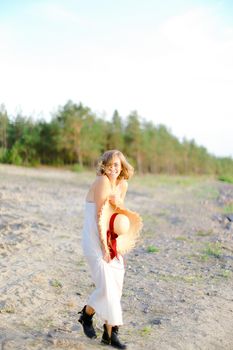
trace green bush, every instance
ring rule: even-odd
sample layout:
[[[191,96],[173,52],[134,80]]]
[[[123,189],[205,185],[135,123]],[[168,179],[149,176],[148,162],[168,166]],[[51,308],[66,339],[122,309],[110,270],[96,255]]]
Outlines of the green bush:
[[[218,177],[218,180],[229,183],[231,183],[232,185],[233,181],[233,177],[229,175],[222,175]]]
[[[230,203],[226,206],[223,208],[223,212],[226,214],[233,213],[233,202],[231,203]]]
[[[74,172],[78,172],[79,173],[84,171],[85,170],[84,166],[78,163],[77,163],[73,165],[72,169]]]
[[[211,256],[216,258],[220,258],[220,257],[222,253],[221,244],[219,243],[209,243],[206,248],[203,252],[206,257],[207,257]]]
[[[0,163],[5,163],[6,161],[7,151],[8,150],[4,148],[0,148]]]
[[[20,154],[20,149],[17,144],[17,142],[11,149],[8,153],[7,159],[10,164],[18,165],[22,165],[23,164],[23,160]]]
[[[159,252],[159,248],[153,245],[151,245],[147,247],[147,252],[150,253],[155,253]]]

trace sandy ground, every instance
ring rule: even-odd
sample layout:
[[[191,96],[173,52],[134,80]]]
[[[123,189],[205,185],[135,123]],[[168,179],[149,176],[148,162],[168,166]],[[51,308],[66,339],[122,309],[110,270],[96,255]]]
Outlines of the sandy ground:
[[[209,178],[155,177],[136,178],[130,182],[126,202],[129,208],[139,212],[143,217],[144,225],[140,241],[135,250],[126,257],[127,268],[122,299],[123,312],[125,325],[120,328],[120,338],[128,344],[128,349],[189,350],[233,350],[233,257],[232,226],[223,214],[224,207],[233,201],[233,186],[218,182]],[[0,165],[0,350],[53,349],[103,349],[101,343],[102,325],[99,319],[94,319],[99,337],[95,340],[89,340],[83,335],[81,326],[78,322],[78,312],[84,304],[93,287],[87,265],[80,247],[84,200],[88,187],[94,178],[94,173],[76,174],[68,171],[49,169],[32,169]]]

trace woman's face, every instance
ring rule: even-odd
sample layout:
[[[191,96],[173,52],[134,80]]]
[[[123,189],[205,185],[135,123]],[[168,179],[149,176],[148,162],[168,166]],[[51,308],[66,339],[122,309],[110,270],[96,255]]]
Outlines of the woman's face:
[[[120,158],[118,156],[114,156],[110,162],[106,165],[106,169],[105,171],[107,176],[112,179],[116,180],[117,178],[120,174],[122,169],[121,162]]]

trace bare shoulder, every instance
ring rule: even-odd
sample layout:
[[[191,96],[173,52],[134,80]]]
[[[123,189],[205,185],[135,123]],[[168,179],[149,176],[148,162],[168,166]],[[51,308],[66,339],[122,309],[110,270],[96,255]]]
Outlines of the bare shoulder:
[[[122,185],[124,188],[128,188],[128,181],[125,179],[122,180]]]
[[[97,175],[96,177],[95,184],[98,186],[103,186],[110,187],[110,182],[107,176],[105,175]]]
[[[119,184],[121,188],[123,191],[127,191],[128,187],[128,183],[127,180],[123,179],[122,179]]]

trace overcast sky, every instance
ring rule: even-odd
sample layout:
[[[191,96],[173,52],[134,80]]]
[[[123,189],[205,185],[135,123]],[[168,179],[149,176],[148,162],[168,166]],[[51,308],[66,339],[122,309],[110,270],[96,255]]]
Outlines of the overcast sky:
[[[50,114],[69,99],[88,106],[97,113],[110,118],[116,108],[124,118],[134,109],[144,119],[151,120],[156,124],[165,124],[173,134],[180,138],[195,139],[198,145],[204,145],[209,152],[218,156],[233,156],[233,1],[198,0],[59,0],[6,0],[0,2],[0,103],[4,103],[9,113],[14,115],[20,108],[25,115],[33,114],[35,118],[43,116],[50,121]]]

